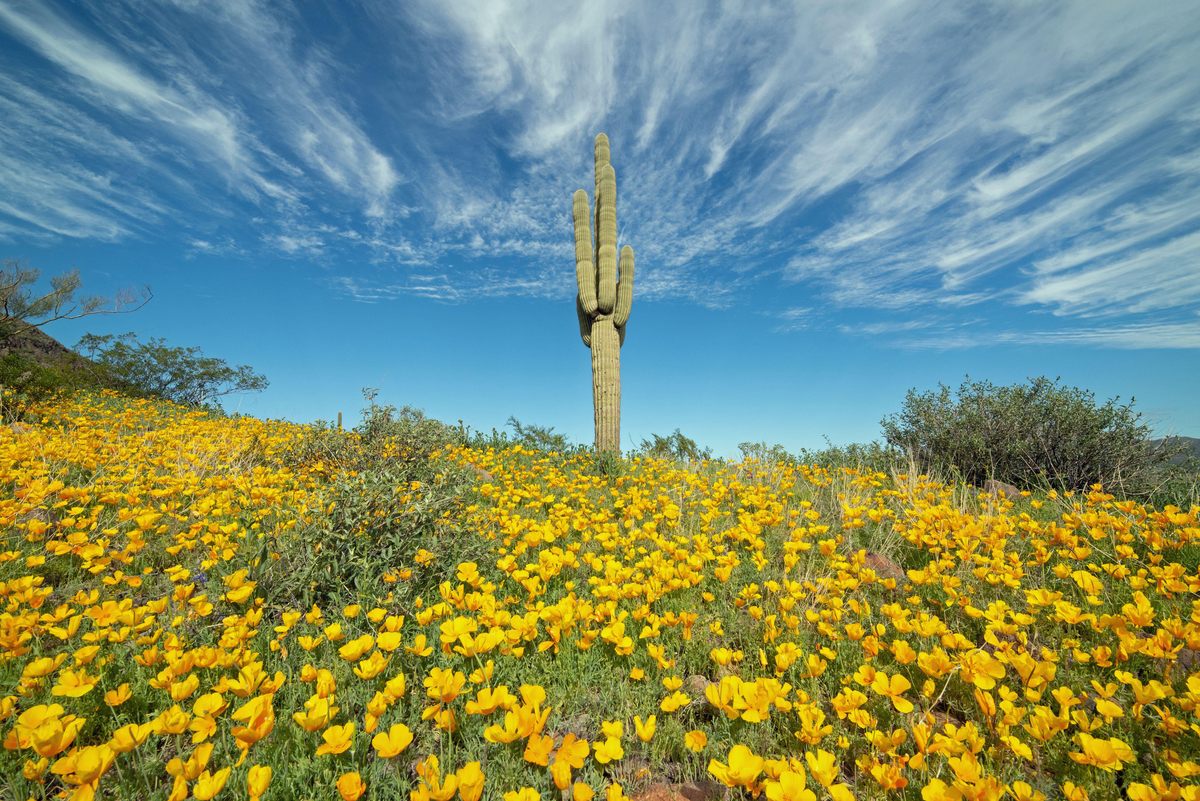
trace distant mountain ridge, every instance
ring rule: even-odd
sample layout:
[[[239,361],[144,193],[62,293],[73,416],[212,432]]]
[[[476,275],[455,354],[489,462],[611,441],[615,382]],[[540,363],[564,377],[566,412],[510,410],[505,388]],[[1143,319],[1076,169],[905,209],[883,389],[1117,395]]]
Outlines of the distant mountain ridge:
[[[1170,436],[1151,440],[1155,446],[1180,447],[1183,452],[1172,458],[1171,463],[1180,464],[1192,459],[1200,459],[1200,438],[1183,436]]]

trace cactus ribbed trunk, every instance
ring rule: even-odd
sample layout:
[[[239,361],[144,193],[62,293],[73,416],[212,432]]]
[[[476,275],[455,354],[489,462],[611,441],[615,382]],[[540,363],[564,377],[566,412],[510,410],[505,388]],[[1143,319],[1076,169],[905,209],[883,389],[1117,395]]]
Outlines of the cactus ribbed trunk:
[[[578,290],[576,304],[581,340],[592,352],[595,448],[599,452],[620,453],[620,351],[631,309],[634,274],[634,252],[628,245],[620,249],[618,261],[616,207],[616,176],[610,160],[609,140],[602,132],[595,139],[595,216],[590,212],[586,190],[577,190],[573,197],[573,216]],[[593,240],[591,228],[594,222],[597,237]]]
[[[620,452],[620,345],[619,336],[611,315],[601,315],[591,323],[591,356],[592,366],[595,434],[595,447],[597,451]]]

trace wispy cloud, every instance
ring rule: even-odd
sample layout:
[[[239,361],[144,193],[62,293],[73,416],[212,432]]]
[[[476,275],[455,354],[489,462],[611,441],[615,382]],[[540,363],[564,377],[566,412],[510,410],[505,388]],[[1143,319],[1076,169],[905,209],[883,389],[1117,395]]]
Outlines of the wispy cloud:
[[[1105,326],[1092,326],[1024,331],[991,331],[965,326],[938,326],[935,333],[906,336],[902,334],[888,336],[887,344],[897,347],[926,350],[947,350],[1011,344],[1028,345],[1073,345],[1131,350],[1150,349],[1200,349],[1200,319],[1171,322],[1138,322]],[[857,330],[847,329],[847,333],[861,334],[870,332],[866,328]],[[925,326],[913,325],[912,330],[919,330]]]
[[[847,336],[871,338],[885,347],[911,350],[942,351],[1010,345],[1049,346],[1065,345],[1130,350],[1157,348],[1172,350],[1200,348],[1200,311],[1179,313],[1170,319],[1133,317],[1125,321],[1109,320],[1101,324],[1082,323],[1069,318],[1041,319],[1042,324],[1014,330],[1010,321],[991,319],[987,315],[962,318],[942,313],[925,315],[918,319],[904,319],[895,316],[874,322],[838,325],[838,330]]]
[[[109,107],[163,127],[186,143],[193,151],[204,155],[226,175],[251,191],[260,191],[269,196],[280,197],[286,192],[268,178],[260,164],[262,147],[245,131],[236,114],[185,81],[180,88],[149,75],[112,48],[44,6],[17,6],[0,2],[0,22],[27,45],[79,80],[78,89],[90,97],[95,105]]]
[[[292,21],[269,11],[267,7],[253,0],[224,0],[208,3],[179,1],[175,4],[204,25],[203,32],[209,50],[217,51],[225,66],[255,77],[254,82],[243,85],[258,109],[259,123],[278,136],[305,167],[348,196],[361,200],[368,216],[375,218],[388,215],[392,192],[403,179],[392,159],[375,144],[364,128],[353,105],[337,90],[336,66],[318,44],[298,41]]]
[[[99,7],[89,25],[46,6],[7,2],[0,2],[0,29],[58,69],[39,73],[26,84],[8,77],[0,85],[0,106],[17,113],[5,115],[6,141],[24,143],[24,149],[6,148],[2,161],[13,186],[27,197],[43,196],[45,212],[27,211],[19,218],[30,227],[66,236],[113,239],[145,232],[130,222],[133,207],[150,207],[160,214],[168,208],[192,218],[228,215],[229,194],[277,216],[320,216],[329,211],[329,189],[359,203],[369,221],[405,213],[391,198],[402,177],[391,158],[374,145],[336,89],[326,55],[315,45],[307,49],[296,43],[288,20],[275,18],[255,2],[221,2],[138,8],[135,14],[116,4]],[[153,178],[158,190],[113,178],[132,167]],[[88,203],[70,203],[70,197],[83,194]]]
[[[773,315],[779,320],[775,328],[775,332],[788,332],[801,331],[809,328],[813,314],[813,309],[806,307],[790,307]]]
[[[415,274],[402,281],[364,280],[347,276],[339,276],[334,281],[352,300],[365,303],[376,303],[410,295],[441,302],[456,303],[463,300],[463,292],[450,283],[446,275]]]
[[[1114,259],[1098,260],[1068,272],[1060,270],[1035,278],[1033,286],[1022,296],[1025,302],[1053,305],[1057,314],[1074,314],[1137,313],[1196,306],[1200,301],[1200,231],[1195,231]]]
[[[161,223],[166,207],[156,194],[135,182],[130,177],[150,170],[146,154],[127,138],[120,136],[87,114],[51,101],[6,76],[0,78],[0,184],[6,189],[0,199],[0,211],[16,223],[10,229],[40,238],[57,236],[113,241],[144,228]],[[93,163],[89,156],[100,153],[112,154],[125,162],[124,171]],[[30,135],[48,129],[53,135]]]

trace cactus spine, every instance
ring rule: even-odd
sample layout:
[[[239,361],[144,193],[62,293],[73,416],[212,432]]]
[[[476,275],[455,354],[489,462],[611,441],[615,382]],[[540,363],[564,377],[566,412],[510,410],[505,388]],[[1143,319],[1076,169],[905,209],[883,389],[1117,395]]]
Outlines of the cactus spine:
[[[617,253],[616,192],[615,172],[610,161],[609,140],[603,132],[595,138],[595,198],[594,221],[597,236],[593,242],[587,192],[580,188],[573,195],[573,214],[578,292],[576,306],[582,341],[591,351],[593,383],[595,446],[597,451],[620,452],[620,352],[631,308],[634,276],[634,252],[628,245],[621,249],[619,263]]]

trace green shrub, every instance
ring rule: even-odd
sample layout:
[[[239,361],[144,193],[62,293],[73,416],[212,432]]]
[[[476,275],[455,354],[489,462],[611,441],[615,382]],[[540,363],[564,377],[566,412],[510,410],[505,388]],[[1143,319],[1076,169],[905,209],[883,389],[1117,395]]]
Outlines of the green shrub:
[[[1126,403],[1114,398],[1098,405],[1092,392],[1040,377],[1021,385],[999,386],[966,378],[956,392],[942,384],[937,391],[908,391],[902,411],[882,419],[882,428],[888,444],[906,453],[924,469],[942,471],[978,486],[991,477],[1021,487],[1047,486],[1064,490],[1082,490],[1099,481],[1111,490],[1132,497],[1147,496],[1171,455],[1170,449],[1156,446],[1150,439],[1150,430],[1133,407],[1133,399]]]
[[[589,448],[591,455],[591,473],[596,476],[610,481],[620,478],[625,475],[628,469],[628,463],[617,454],[611,451],[597,451]]]
[[[553,426],[549,427],[523,423],[514,416],[509,416],[507,423],[514,433],[513,442],[534,450],[564,454],[576,453],[580,448],[571,444],[565,435],[555,432]]]
[[[781,444],[769,445],[765,442],[742,442],[738,446],[744,460],[754,460],[766,464],[794,464],[796,460]]]
[[[319,495],[319,505],[308,521],[287,534],[286,543],[262,588],[275,599],[296,606],[351,603],[360,598],[382,597],[390,591],[386,571],[414,567],[419,549],[444,552],[436,543],[444,537],[458,538],[462,507],[475,480],[467,471],[445,465],[439,470],[428,464],[414,470],[416,463],[397,460],[359,472],[346,471],[337,475]],[[471,559],[467,546],[478,549],[481,540],[463,538],[454,562],[436,563],[416,572],[418,579],[392,585],[397,596],[426,593],[448,578],[457,561]],[[413,479],[418,474],[427,476],[424,480]]]
[[[39,362],[22,353],[10,352],[0,355],[0,385],[15,391],[25,393],[38,397],[45,397],[59,391],[68,391],[86,386],[94,386],[96,382],[90,376],[71,369],[67,366],[54,363]]]
[[[1147,501],[1160,508],[1170,504],[1186,509],[1196,504],[1200,504],[1200,457],[1190,453],[1195,446],[1183,438],[1168,438],[1155,442],[1156,447],[1165,448],[1171,454],[1169,463],[1152,473],[1148,491],[1143,494]]]
[[[432,452],[448,446],[463,444],[462,430],[425,416],[421,410],[408,406],[397,409],[394,405],[376,404],[377,390],[368,388],[362,391],[367,404],[363,411],[361,422],[353,431],[360,436],[366,456],[401,460],[413,463],[424,462]]]
[[[874,441],[867,443],[852,443],[837,447],[827,440],[825,449],[801,449],[796,458],[800,463],[819,466],[828,469],[847,467],[863,470],[887,472],[907,469],[908,465],[903,452],[891,445]]]
[[[417,579],[388,585],[383,572],[413,566],[415,554],[422,548],[434,549],[439,538],[457,535],[462,507],[475,483],[474,473],[439,457],[441,449],[462,443],[462,430],[428,417],[415,408],[376,404],[377,391],[367,388],[361,424],[348,433],[327,424],[314,425],[294,443],[285,458],[289,463],[324,464],[331,478],[319,495],[307,522],[284,535],[287,541],[261,586],[272,598],[296,605],[348,603],[358,598],[385,595],[390,589],[398,596],[426,592],[447,578],[455,563],[434,564],[416,572]],[[471,555],[463,551],[460,559],[467,560]]]
[[[702,461],[711,458],[712,454],[711,449],[700,447],[695,440],[685,435],[678,428],[671,434],[666,436],[652,434],[650,439],[645,439],[641,442],[637,451],[641,455],[656,458],[670,459],[678,461]]]

